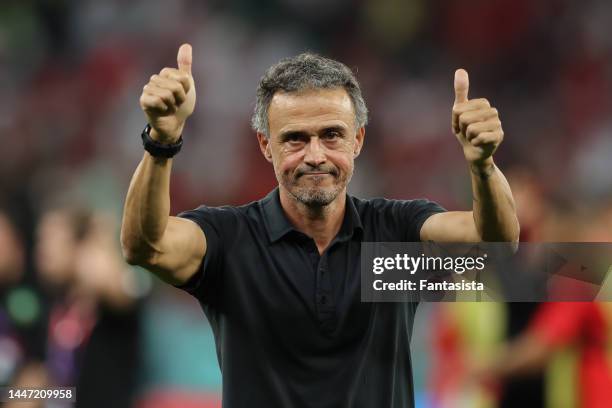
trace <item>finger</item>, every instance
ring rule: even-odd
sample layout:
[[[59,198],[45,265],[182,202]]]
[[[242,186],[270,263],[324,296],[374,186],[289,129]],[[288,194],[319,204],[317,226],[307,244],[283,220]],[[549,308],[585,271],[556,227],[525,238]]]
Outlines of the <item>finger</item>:
[[[477,99],[472,99],[466,102],[460,103],[453,106],[453,110],[459,114],[470,111],[481,109],[487,109],[491,107],[490,102],[485,98],[475,98]]]
[[[467,126],[465,133],[467,140],[470,141],[477,136],[482,133],[496,131],[501,129],[501,123],[498,119],[494,118],[486,121],[478,122],[474,122]]]
[[[477,110],[490,108],[490,104],[488,100],[484,98],[479,98],[477,99],[473,99],[463,103],[453,105],[452,114],[452,129],[455,134],[459,133],[460,129],[458,120],[460,115],[466,112]]]
[[[145,86],[145,92],[161,99],[167,107],[167,112],[174,112],[176,109],[176,102],[173,94],[169,89],[161,88],[154,84],[150,83]]]
[[[469,81],[469,77],[467,71],[463,69],[459,69],[455,71],[454,83],[455,95],[455,100],[454,104],[462,103],[468,101]]]
[[[166,104],[169,110],[175,110],[176,104],[174,96],[170,90],[163,88],[161,88],[155,85],[150,83],[145,91],[150,94],[159,98]]]
[[[471,144],[476,147],[483,147],[488,145],[491,146],[497,146],[503,141],[504,133],[501,129],[496,131],[486,132],[481,133],[475,138],[470,141]]]
[[[167,105],[164,103],[162,99],[149,93],[145,92],[140,96],[140,104],[142,109],[147,112],[152,112],[150,111],[159,112],[166,112],[168,109]]]
[[[177,58],[178,67],[180,71],[187,74],[191,76],[192,72],[191,70],[192,64],[192,48],[190,44],[185,43],[180,47],[178,51]]]
[[[177,105],[178,107],[185,101],[186,97],[184,89],[180,82],[167,78],[162,77],[158,75],[152,75],[150,82],[161,88],[170,90],[172,92]]]
[[[498,118],[498,113],[497,109],[493,108],[489,108],[487,109],[482,109],[473,111],[469,111],[461,114],[458,119],[460,131],[464,135],[466,134],[466,130],[469,125],[473,123],[479,122],[483,122],[491,119]]]
[[[189,79],[189,75],[186,74],[177,69],[173,68],[165,68],[160,71],[159,76],[171,79],[180,82],[184,89],[185,93],[188,93],[191,87],[191,83]]]

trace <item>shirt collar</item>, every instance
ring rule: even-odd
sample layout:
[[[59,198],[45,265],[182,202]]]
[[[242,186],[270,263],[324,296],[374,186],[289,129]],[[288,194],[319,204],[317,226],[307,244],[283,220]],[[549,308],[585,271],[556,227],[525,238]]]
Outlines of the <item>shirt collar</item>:
[[[279,189],[277,187],[261,200],[261,206],[264,217],[264,222],[270,241],[274,243],[292,231],[297,231],[288,219],[283,210],[280,201]],[[340,230],[336,239],[342,240],[351,238],[356,230],[363,230],[361,220],[352,197],[347,194],[346,201],[346,209],[344,219]]]

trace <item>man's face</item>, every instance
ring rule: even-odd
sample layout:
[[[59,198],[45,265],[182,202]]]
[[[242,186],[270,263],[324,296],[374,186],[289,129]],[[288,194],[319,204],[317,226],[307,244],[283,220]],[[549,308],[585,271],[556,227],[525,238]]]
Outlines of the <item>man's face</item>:
[[[262,134],[258,134],[261,149],[266,159],[272,163],[280,186],[299,201],[308,206],[324,206],[330,204],[340,193],[344,193],[347,185],[353,175],[354,161],[362,147],[365,131],[363,127],[356,129],[354,109],[350,97],[342,87],[330,89],[315,89],[292,93],[278,92],[274,96],[268,109],[269,139]]]

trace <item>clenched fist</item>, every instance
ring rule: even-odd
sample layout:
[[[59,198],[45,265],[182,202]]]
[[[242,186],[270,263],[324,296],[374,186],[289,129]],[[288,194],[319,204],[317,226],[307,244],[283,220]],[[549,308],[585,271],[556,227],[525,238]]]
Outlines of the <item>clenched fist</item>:
[[[452,129],[462,146],[465,157],[469,164],[481,167],[487,166],[493,163],[492,156],[502,141],[504,136],[497,109],[491,107],[487,99],[476,99],[468,100],[469,80],[467,72],[459,68],[455,73],[454,85],[455,91],[455,99],[452,111]]]
[[[178,68],[163,68],[159,74],[151,76],[150,80],[144,87],[140,100],[140,104],[152,129],[151,134],[152,138],[163,143],[171,144],[177,141],[181,135],[186,119],[193,113],[196,97],[194,82],[191,70],[192,60],[192,47],[188,44],[184,44],[179,48],[177,58]]]

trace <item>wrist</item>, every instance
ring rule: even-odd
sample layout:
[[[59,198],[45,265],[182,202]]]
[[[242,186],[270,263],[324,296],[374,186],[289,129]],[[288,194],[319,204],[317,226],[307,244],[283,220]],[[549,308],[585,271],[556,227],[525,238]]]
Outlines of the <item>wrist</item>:
[[[152,126],[151,127],[149,133],[150,138],[157,142],[170,145],[175,143],[179,140],[182,133],[183,126],[180,126],[177,130],[174,135],[170,135],[160,132]]]
[[[183,140],[181,136],[173,143],[166,143],[153,139],[151,135],[153,129],[148,123],[145,128],[141,133],[141,137],[144,149],[152,156],[158,158],[163,158],[167,159],[172,157],[180,151],[183,143]]]
[[[487,178],[491,176],[495,171],[496,167],[492,158],[490,157],[484,160],[469,163],[469,167],[471,172],[476,176],[482,178]]]

